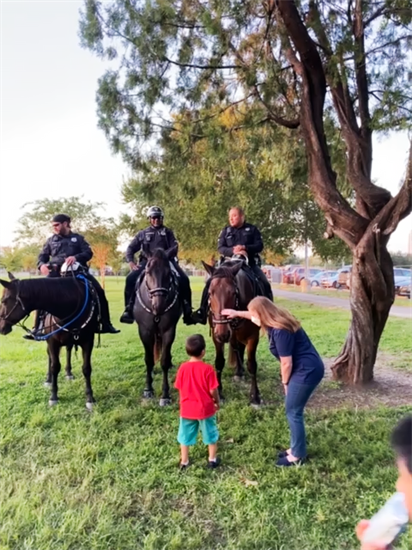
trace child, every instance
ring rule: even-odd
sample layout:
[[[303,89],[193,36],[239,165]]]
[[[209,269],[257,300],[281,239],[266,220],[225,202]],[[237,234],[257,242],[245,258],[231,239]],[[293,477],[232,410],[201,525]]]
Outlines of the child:
[[[396,488],[398,492],[403,494],[405,507],[409,516],[409,521],[412,521],[412,415],[406,417],[398,423],[392,433],[392,446],[395,452],[398,471],[398,478]],[[361,545],[361,550],[384,550],[389,547],[385,544],[378,541],[375,543],[365,543]],[[356,528],[357,537],[361,542],[365,532],[369,525],[369,521],[365,520],[361,520]]]
[[[189,446],[195,445],[199,428],[202,433],[204,444],[208,445],[209,454],[208,467],[214,469],[220,464],[220,460],[217,456],[217,443],[219,436],[216,420],[216,412],[219,408],[218,381],[213,367],[201,361],[205,354],[205,341],[202,335],[196,334],[186,339],[186,351],[191,359],[181,365],[176,375],[175,387],[179,390],[180,398],[180,423],[178,435],[178,441],[181,446],[181,454],[180,469],[184,471],[189,465]]]

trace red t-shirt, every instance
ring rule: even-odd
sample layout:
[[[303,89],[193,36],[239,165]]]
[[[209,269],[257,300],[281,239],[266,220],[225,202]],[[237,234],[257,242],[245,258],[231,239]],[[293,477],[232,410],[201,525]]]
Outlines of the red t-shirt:
[[[215,414],[215,405],[210,392],[218,387],[218,381],[213,367],[201,361],[189,361],[182,364],[178,370],[175,382],[175,387],[179,390],[180,398],[180,414],[182,418],[200,420],[207,418]]]

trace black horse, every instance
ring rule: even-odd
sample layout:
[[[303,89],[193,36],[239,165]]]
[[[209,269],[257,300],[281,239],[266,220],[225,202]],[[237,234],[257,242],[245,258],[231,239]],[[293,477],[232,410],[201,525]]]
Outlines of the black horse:
[[[145,360],[147,373],[146,378],[146,386],[143,394],[145,398],[154,398],[153,381],[153,368],[160,355],[163,374],[162,395],[160,401],[160,407],[171,404],[168,372],[172,365],[171,349],[175,338],[176,329],[182,310],[176,274],[172,271],[168,257],[163,250],[157,249],[151,254],[146,254],[148,260],[144,271],[136,286],[136,293],[133,311],[134,318],[138,325],[139,334],[145,350]]]
[[[61,348],[66,345],[68,353],[74,345],[82,347],[83,364],[82,368],[86,384],[86,408],[92,411],[94,400],[91,384],[91,356],[94,344],[94,336],[98,331],[98,303],[91,284],[84,278],[52,278],[25,280],[18,280],[9,273],[10,281],[0,280],[1,285],[5,288],[1,302],[0,313],[0,334],[7,335],[12,331],[12,327],[28,316],[33,310],[43,310],[51,313],[46,318],[44,331],[47,342],[51,380],[51,396],[48,404],[55,405],[58,401],[58,388],[57,381],[61,366],[59,357]]]
[[[235,380],[240,381],[244,375],[244,360],[245,348],[247,353],[247,367],[251,377],[250,398],[250,403],[255,406],[261,405],[261,400],[257,380],[257,370],[256,353],[259,341],[259,327],[247,319],[229,319],[221,315],[221,311],[226,308],[242,310],[246,309],[248,304],[257,294],[258,290],[257,285],[243,268],[243,261],[224,261],[221,266],[216,268],[203,262],[204,267],[211,277],[209,289],[209,323],[216,353],[215,358],[215,365],[219,386],[219,395],[223,400],[222,387],[222,373],[225,363],[224,348],[225,344],[229,343],[229,363],[236,367]]]

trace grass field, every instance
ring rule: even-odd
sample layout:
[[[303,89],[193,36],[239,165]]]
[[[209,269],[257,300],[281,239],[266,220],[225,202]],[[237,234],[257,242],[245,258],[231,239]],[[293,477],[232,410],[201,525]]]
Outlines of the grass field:
[[[104,337],[101,348],[94,351],[93,389],[98,403],[92,415],[85,410],[84,388],[79,359],[74,361],[75,382],[68,382],[61,376],[59,406],[48,408],[48,391],[42,385],[46,366],[45,344],[25,342],[19,329],[0,340],[1,379],[0,392],[1,433],[0,438],[0,550],[109,550],[162,549],[295,550],[358,549],[353,529],[359,518],[371,516],[393,491],[396,473],[387,439],[392,427],[408,408],[395,406],[364,410],[333,407],[311,407],[307,415],[309,450],[314,459],[302,468],[282,470],[274,467],[275,451],[288,445],[288,431],[283,408],[277,365],[268,352],[264,341],[260,342],[258,378],[263,399],[269,404],[257,411],[248,406],[248,383],[234,384],[229,367],[224,372],[226,403],[217,415],[221,434],[220,453],[223,468],[212,472],[206,469],[206,450],[200,443],[192,452],[193,465],[184,473],[177,471],[178,449],[176,438],[178,423],[178,401],[174,389],[172,407],[160,409],[157,399],[149,403],[143,402],[144,368],[142,349],[134,326],[121,326],[122,334]],[[323,309],[301,303],[278,300],[300,319],[323,357],[336,356],[342,344],[348,324],[349,313],[338,309]],[[411,364],[411,321],[390,318],[380,348],[389,354],[402,355],[403,370]],[[184,338],[195,331],[208,336],[207,328],[180,325],[173,355],[175,366],[184,360]],[[114,321],[121,313],[123,280],[109,279],[107,290]],[[198,303],[202,280],[193,280],[194,304]],[[403,550],[411,547],[412,536],[406,535],[397,546]],[[161,375],[156,367],[155,390],[160,395]],[[206,360],[213,362],[213,349],[209,343]]]

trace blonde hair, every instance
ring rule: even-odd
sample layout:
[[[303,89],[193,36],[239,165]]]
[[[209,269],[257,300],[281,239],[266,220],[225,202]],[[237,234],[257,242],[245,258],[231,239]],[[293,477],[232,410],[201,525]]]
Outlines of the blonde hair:
[[[255,312],[259,317],[261,322],[261,326],[264,330],[269,327],[287,330],[294,333],[301,328],[300,322],[287,310],[276,305],[266,297],[259,296],[255,298],[248,304],[247,309],[251,312]]]

